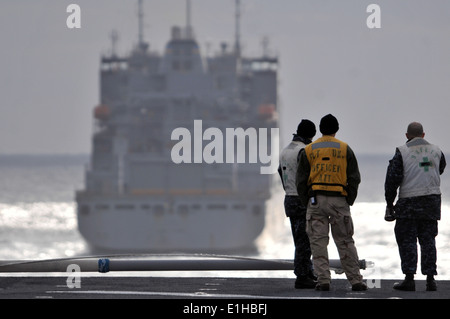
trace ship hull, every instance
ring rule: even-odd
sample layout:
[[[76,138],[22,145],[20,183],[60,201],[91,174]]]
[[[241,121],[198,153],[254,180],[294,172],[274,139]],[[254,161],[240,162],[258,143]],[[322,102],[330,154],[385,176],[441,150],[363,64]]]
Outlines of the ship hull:
[[[136,198],[126,197],[109,198],[77,195],[79,230],[89,245],[97,249],[132,252],[136,251],[147,252],[215,252],[250,249],[254,247],[254,242],[265,227],[266,204],[264,200],[241,199],[230,197],[226,199],[212,198],[208,197],[201,200],[197,197],[191,198],[162,199],[157,197]]]

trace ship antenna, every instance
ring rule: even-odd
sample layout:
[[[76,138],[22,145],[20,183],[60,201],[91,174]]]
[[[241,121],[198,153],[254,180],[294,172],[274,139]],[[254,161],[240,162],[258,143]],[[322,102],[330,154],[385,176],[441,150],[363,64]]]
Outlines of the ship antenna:
[[[186,37],[187,39],[191,39],[193,38],[191,20],[191,2],[190,0],[186,0]]]
[[[143,33],[144,31],[144,27],[143,23],[144,23],[143,0],[138,0],[138,35],[139,47],[142,48],[144,47],[144,37]]]
[[[117,55],[117,51],[116,51],[118,39],[119,38],[117,30],[112,30],[110,35],[112,46],[112,50],[111,55],[112,53],[112,57],[116,57]]]
[[[236,3],[235,22],[235,55],[238,57],[240,57],[241,53],[241,49],[240,38],[241,37],[240,30],[241,9],[240,1],[241,0],[236,0],[235,3]]]

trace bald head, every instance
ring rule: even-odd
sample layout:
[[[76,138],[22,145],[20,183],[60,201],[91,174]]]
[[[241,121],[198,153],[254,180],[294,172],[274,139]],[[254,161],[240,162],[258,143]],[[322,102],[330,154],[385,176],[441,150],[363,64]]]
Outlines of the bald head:
[[[417,122],[413,122],[408,125],[408,126],[406,135],[408,139],[413,139],[411,138],[419,137],[423,138],[425,134],[424,133],[422,124],[421,124]]]

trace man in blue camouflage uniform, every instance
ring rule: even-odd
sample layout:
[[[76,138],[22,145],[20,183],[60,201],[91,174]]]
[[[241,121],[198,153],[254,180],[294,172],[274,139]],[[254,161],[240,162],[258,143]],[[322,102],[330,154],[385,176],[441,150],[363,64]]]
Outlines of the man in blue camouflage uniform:
[[[284,204],[286,216],[290,219],[291,229],[295,247],[294,264],[294,273],[297,277],[295,284],[295,288],[300,289],[315,287],[314,277],[312,268],[310,243],[306,230],[306,208],[301,203],[297,191],[295,182],[300,151],[308,144],[310,144],[312,139],[316,133],[316,127],[311,121],[303,119],[298,126],[297,131],[289,145],[284,148],[280,155],[280,165],[278,169],[285,192],[285,197]]]
[[[420,123],[414,122],[408,125],[406,136],[408,140],[406,144],[397,148],[394,157],[390,160],[385,181],[385,197],[387,205],[385,219],[389,221],[396,220],[395,235],[399,250],[402,271],[405,275],[405,280],[400,283],[395,283],[393,288],[398,290],[415,291],[414,273],[416,273],[418,257],[417,252],[417,238],[421,248],[421,268],[422,274],[427,276],[426,291],[435,291],[437,287],[433,276],[438,274],[436,263],[437,257],[435,239],[438,233],[438,222],[441,216],[441,206],[440,175],[445,171],[446,161],[443,152],[436,146],[431,144],[424,139],[423,127]],[[397,195],[397,189],[399,189],[398,200],[394,207],[394,201]]]

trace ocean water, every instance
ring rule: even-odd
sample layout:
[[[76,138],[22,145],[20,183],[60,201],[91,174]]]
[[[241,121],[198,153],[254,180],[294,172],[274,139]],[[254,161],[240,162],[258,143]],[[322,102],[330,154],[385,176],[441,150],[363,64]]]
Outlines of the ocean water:
[[[0,156],[0,260],[47,259],[93,255],[77,228],[75,191],[84,188],[84,170],[89,158],[83,155],[38,156],[13,155],[15,156]],[[358,156],[362,180],[357,201],[351,209],[355,228],[354,237],[360,258],[374,262],[375,266],[362,272],[366,278],[401,278],[400,261],[393,231],[395,223],[384,222],[384,180],[386,169],[390,155],[380,155],[374,156],[364,155]],[[284,193],[279,185],[269,203],[265,229],[256,242],[257,250],[244,257],[284,259],[292,259],[294,250],[289,224],[289,220],[285,217],[283,205]],[[450,279],[450,182],[450,173],[442,175],[443,204],[442,209],[442,219],[439,223],[439,234],[436,239],[438,252],[438,267],[439,279]],[[215,272],[201,273],[196,275],[269,276],[293,277],[292,272],[247,272],[240,274],[234,272],[225,274]],[[330,238],[329,251],[330,258],[337,259],[338,255],[332,238]],[[417,272],[420,274],[420,261]],[[338,278],[344,275],[332,275]]]

